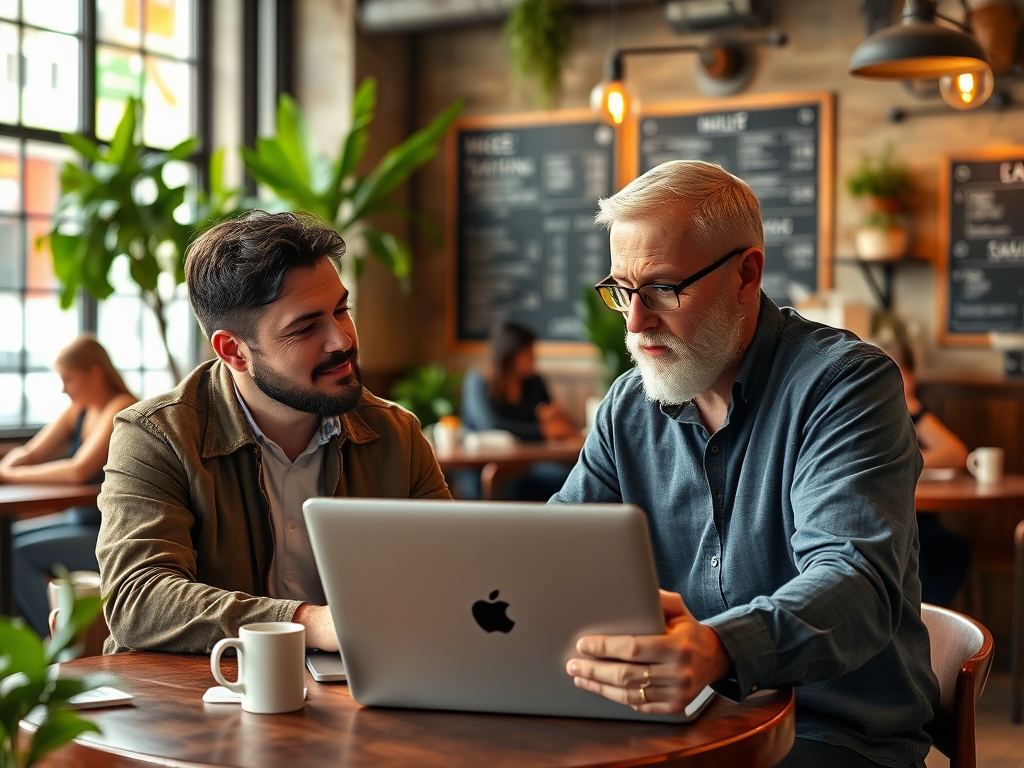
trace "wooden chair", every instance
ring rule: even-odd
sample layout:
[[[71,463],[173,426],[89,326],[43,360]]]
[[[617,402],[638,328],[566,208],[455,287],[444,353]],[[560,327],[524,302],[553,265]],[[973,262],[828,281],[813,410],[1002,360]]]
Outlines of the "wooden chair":
[[[1024,607],[1022,603],[1024,599],[1024,519],[1016,525],[1014,540],[1013,604],[1012,609],[1011,660],[1011,722],[1019,725],[1022,721],[1022,701],[1024,694],[1022,687],[1024,672],[1024,627],[1022,627]]]
[[[984,688],[992,665],[993,639],[987,628],[964,614],[929,604],[922,604],[922,617],[928,629],[931,642],[931,664],[940,686],[940,703],[934,719],[925,726],[936,748],[950,759],[950,768],[976,768],[975,705]]]

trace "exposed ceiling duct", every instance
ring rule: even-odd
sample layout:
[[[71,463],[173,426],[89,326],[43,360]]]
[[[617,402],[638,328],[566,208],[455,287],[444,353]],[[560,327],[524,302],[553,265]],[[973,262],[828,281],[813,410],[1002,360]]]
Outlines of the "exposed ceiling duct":
[[[378,34],[416,32],[474,24],[502,21],[521,0],[360,0],[358,10],[358,22],[361,29],[368,34]],[[575,0],[574,5],[590,10],[610,7],[610,0]],[[616,0],[619,6],[641,4],[653,5],[656,0]]]

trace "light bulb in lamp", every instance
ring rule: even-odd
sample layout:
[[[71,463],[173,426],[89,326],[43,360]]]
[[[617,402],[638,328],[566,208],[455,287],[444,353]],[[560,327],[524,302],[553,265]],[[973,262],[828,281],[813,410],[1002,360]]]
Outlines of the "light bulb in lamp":
[[[630,100],[621,81],[600,82],[592,91],[590,100],[591,108],[602,120],[613,125],[622,125],[630,106]]]
[[[991,68],[986,68],[978,72],[943,76],[939,81],[940,92],[944,100],[956,109],[965,110],[977,108],[984,104],[992,94],[994,85],[994,78]]]

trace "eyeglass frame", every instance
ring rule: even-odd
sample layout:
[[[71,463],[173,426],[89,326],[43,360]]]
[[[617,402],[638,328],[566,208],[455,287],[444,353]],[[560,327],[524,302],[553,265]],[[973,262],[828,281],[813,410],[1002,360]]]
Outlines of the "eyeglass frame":
[[[631,306],[633,295],[638,295],[646,308],[652,311],[659,312],[673,311],[679,308],[679,293],[699,280],[712,272],[735,256],[747,251],[751,248],[747,246],[736,249],[726,254],[711,264],[676,284],[658,283],[651,283],[634,288],[630,288],[607,282],[613,279],[610,275],[594,287],[604,303],[608,308],[626,314]],[[650,306],[641,291],[647,288],[672,289],[677,302],[675,307],[670,309],[657,309]],[[604,288],[615,288],[625,292],[627,296],[627,305],[624,309],[609,304],[601,290]]]

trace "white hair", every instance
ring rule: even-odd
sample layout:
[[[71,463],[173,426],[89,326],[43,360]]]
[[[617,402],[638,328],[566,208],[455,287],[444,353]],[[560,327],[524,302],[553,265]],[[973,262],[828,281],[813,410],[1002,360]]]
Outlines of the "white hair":
[[[714,253],[739,247],[764,247],[763,227],[758,200],[745,182],[716,165],[700,161],[680,160],[666,162],[650,170],[613,195],[599,201],[600,210],[595,216],[595,222],[609,228],[616,222],[643,219],[671,206],[679,209],[680,216],[691,224],[698,243]]]

